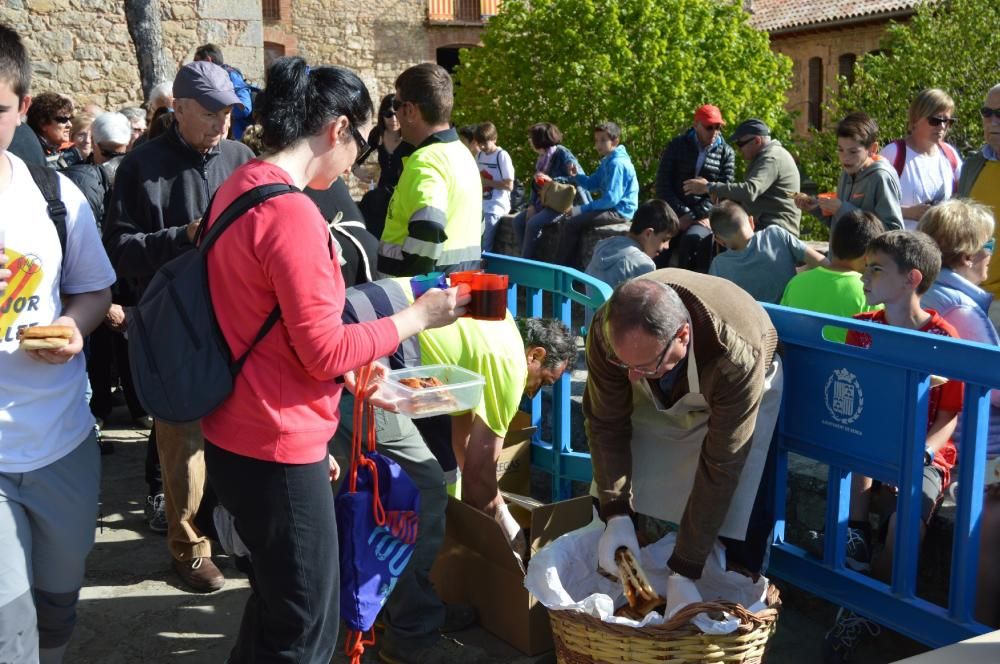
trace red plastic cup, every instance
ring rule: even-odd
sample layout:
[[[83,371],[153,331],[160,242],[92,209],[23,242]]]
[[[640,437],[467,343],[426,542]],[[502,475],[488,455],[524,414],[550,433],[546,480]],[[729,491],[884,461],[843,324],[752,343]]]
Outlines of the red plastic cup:
[[[817,200],[831,200],[837,198],[837,194],[834,192],[825,192],[817,194]],[[828,213],[822,210],[822,214],[825,216],[832,216],[832,213]]]
[[[508,275],[481,273],[473,275],[472,282],[471,301],[468,308],[468,315],[476,319],[497,321],[505,319],[507,312],[507,292],[509,281]]]

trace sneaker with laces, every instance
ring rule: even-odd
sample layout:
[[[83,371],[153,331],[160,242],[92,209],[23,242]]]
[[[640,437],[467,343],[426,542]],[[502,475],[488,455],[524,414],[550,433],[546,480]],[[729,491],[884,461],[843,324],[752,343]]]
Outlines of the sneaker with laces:
[[[167,521],[165,513],[164,493],[159,493],[147,497],[144,511],[147,525],[150,530],[157,533],[167,533]]]
[[[842,664],[851,661],[860,643],[869,636],[874,637],[879,635],[881,631],[880,626],[873,622],[848,609],[841,607],[837,614],[834,626],[824,637],[823,656],[824,664]]]
[[[467,645],[449,637],[441,636],[429,645],[422,647],[409,647],[403,644],[396,646],[386,641],[380,648],[378,654],[379,660],[388,664],[453,664],[459,662],[463,664],[491,664],[494,660],[483,650],[475,646]]]
[[[845,564],[850,569],[860,572],[869,572],[871,568],[870,562],[871,558],[869,542],[863,531],[860,529],[849,527],[847,533],[846,553]]]

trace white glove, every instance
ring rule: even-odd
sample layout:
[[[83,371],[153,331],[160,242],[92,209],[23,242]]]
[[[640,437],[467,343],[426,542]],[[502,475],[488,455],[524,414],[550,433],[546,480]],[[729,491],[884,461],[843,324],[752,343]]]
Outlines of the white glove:
[[[523,561],[527,552],[527,541],[522,532],[521,526],[510,513],[506,504],[503,504],[497,511],[495,519],[504,532],[510,544],[512,549],[519,559]]]
[[[693,580],[676,573],[672,573],[668,578],[666,588],[667,592],[665,614],[666,619],[672,618],[679,610],[690,604],[703,602],[702,597]]]
[[[611,516],[607,521],[605,530],[599,541],[598,548],[598,566],[614,576],[619,576],[618,568],[615,558],[615,552],[622,547],[627,547],[638,560],[640,553],[640,549],[637,539],[634,525],[630,517],[626,515]]]

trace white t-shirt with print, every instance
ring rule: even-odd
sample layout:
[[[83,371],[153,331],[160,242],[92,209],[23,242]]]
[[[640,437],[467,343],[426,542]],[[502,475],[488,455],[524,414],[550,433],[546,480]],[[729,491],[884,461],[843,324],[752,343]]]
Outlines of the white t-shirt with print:
[[[64,365],[52,365],[32,359],[18,347],[17,332],[22,327],[50,324],[62,311],[60,296],[103,290],[115,283],[115,274],[102,245],[92,212],[82,193],[71,181],[60,175],[61,198],[66,207],[67,255],[64,262],[56,229],[47,212],[47,204],[22,160],[8,152],[0,151],[0,158],[6,158],[12,166],[11,183],[0,195],[0,217],[9,269],[14,272],[0,298],[0,472],[11,473],[29,472],[50,464],[74,450],[87,436],[94,422],[85,398],[87,380],[84,354],[80,353]]]
[[[901,194],[901,206],[911,206],[920,204],[944,202],[953,196],[954,185],[961,173],[962,161],[957,151],[953,147],[958,166],[954,173],[946,154],[939,147],[934,156],[918,153],[906,145],[905,162],[900,180]],[[881,154],[892,166],[895,162],[898,145],[894,142],[887,145],[881,150]],[[905,229],[915,230],[919,219],[904,219]]]
[[[477,165],[481,174],[495,180],[514,180],[514,168],[510,155],[503,148],[499,148],[494,152],[490,154],[480,151],[477,156]],[[510,192],[503,189],[484,188],[483,201],[483,214],[500,216],[507,213],[510,209]]]

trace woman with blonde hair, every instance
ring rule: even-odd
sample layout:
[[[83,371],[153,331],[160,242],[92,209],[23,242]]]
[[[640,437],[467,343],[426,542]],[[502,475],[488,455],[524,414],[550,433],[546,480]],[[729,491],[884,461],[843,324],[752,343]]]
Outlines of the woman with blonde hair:
[[[964,199],[955,199],[933,207],[922,216],[918,228],[932,237],[942,251],[942,271],[932,287],[921,299],[922,307],[933,309],[955,327],[962,339],[1000,346],[1000,337],[987,315],[992,295],[979,286],[986,278],[993,249],[994,219],[989,207]],[[976,611],[977,620],[993,627],[1000,627],[1000,569],[995,562],[1000,552],[1000,483],[987,486],[981,525],[980,559]],[[987,457],[991,459],[1000,455],[1000,389],[991,392],[991,409],[987,440]]]
[[[883,148],[882,155],[894,168],[899,177],[902,196],[901,203],[905,228],[913,230],[924,213],[932,206],[952,197],[955,190],[962,164],[961,158],[954,147],[944,142],[947,131],[958,121],[954,116],[955,104],[952,98],[943,90],[931,88],[920,92],[909,107],[906,137],[890,143]]]

